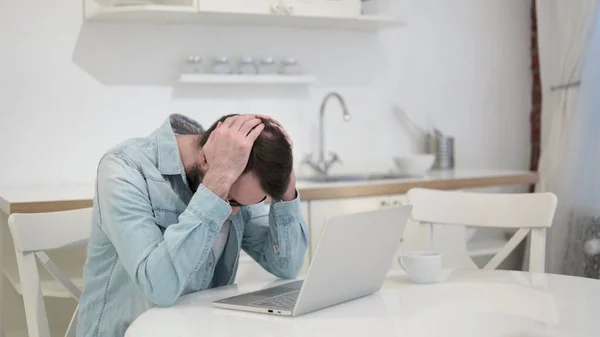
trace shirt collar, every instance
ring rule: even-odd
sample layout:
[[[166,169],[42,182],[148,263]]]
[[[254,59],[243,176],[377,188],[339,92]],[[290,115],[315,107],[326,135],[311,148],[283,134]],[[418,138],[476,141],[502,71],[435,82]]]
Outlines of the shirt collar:
[[[178,114],[171,114],[163,124],[156,132],[156,136],[158,152],[158,168],[161,173],[165,175],[185,174],[176,138],[176,135],[195,134],[200,134],[205,131],[199,123],[185,116]]]

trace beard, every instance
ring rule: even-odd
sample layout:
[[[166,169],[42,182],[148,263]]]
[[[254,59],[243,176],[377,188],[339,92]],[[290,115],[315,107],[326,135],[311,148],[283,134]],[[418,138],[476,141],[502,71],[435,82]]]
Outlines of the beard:
[[[193,166],[186,170],[186,177],[189,187],[193,193],[195,193],[202,182],[204,176],[204,172],[202,172],[201,168],[196,164],[193,165]]]

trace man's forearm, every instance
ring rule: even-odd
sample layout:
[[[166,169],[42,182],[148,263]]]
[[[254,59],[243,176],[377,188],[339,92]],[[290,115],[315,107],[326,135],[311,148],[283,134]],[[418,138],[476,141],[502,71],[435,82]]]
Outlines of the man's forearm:
[[[231,178],[221,173],[215,172],[209,170],[205,176],[202,182],[204,186],[217,196],[222,199],[226,201],[230,189],[233,182]]]
[[[308,245],[308,233],[306,220],[305,220],[300,208],[300,201],[294,188],[295,197],[290,201],[275,202],[272,207],[273,216],[268,217],[275,222],[270,222],[270,226],[274,226],[278,234],[279,246],[279,253],[274,254],[275,259],[272,263],[277,275],[284,278],[295,278],[298,274],[304,262],[304,258]]]
[[[244,235],[243,248],[266,270],[279,278],[292,278],[296,277],[303,264],[308,244],[308,232],[306,222],[300,209],[300,202],[298,197],[291,201],[274,201],[271,205],[269,214],[259,209],[260,205],[251,206],[250,214],[255,215],[246,224]]]

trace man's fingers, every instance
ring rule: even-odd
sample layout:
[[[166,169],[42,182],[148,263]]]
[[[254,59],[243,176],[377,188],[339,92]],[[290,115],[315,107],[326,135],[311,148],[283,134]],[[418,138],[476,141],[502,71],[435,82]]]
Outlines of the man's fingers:
[[[214,132],[212,132],[209,136],[209,137],[206,142],[205,145],[205,146],[208,145],[212,144],[212,143],[214,139]]]
[[[283,127],[277,120],[271,119],[270,122],[278,128],[282,133],[283,134],[290,145],[293,146],[293,142],[292,142],[291,138],[287,132]]]
[[[271,120],[269,121],[273,120],[272,117],[264,115],[257,114],[253,115],[257,118],[263,118],[261,119]]]
[[[239,116],[233,116],[226,118],[224,122],[222,123],[224,127],[230,128],[235,121]]]
[[[281,128],[281,123],[274,119],[270,116],[264,115],[255,114],[254,116],[258,118],[264,119],[269,121],[271,123],[277,126],[280,126]]]
[[[280,122],[276,120],[269,116],[263,115],[255,114],[256,117],[266,119],[280,130],[290,145],[293,146],[293,142],[291,138]]]
[[[248,140],[252,142],[252,144],[253,144],[263,130],[264,129],[264,125],[265,124],[261,123],[253,129],[250,132],[247,137]]]
[[[287,136],[287,132],[285,130],[280,124],[276,123],[275,123],[272,121],[271,121],[273,125],[279,129],[285,136]]]
[[[240,129],[241,134],[245,137],[248,135],[251,130],[255,128],[258,124],[262,123],[262,120],[257,118],[253,118],[244,122]]]
[[[260,118],[263,118],[269,120],[269,122],[278,127],[282,130],[282,132],[286,133],[281,123],[278,121],[269,116],[259,115],[254,115]]]
[[[241,130],[242,125],[246,122],[256,118],[252,115],[238,115],[236,119],[234,120],[232,126],[231,124],[232,131],[238,132],[237,131]]]
[[[279,127],[281,130],[285,132],[281,123],[278,121],[269,116],[264,115],[260,115],[256,114],[253,116],[257,116],[255,117],[265,119],[267,120],[271,123]]]
[[[216,131],[222,126],[222,122],[219,121],[217,124],[217,125],[214,130],[210,133],[209,137],[206,142],[205,145],[205,146],[211,144],[214,140],[216,132],[214,131]]]

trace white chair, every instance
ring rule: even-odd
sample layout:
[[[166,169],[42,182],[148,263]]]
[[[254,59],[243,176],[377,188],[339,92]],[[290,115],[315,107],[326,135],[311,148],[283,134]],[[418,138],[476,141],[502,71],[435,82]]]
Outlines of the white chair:
[[[546,229],[551,227],[557,204],[557,197],[551,193],[481,193],[414,188],[407,192],[408,203],[413,205],[412,215],[404,235],[404,251],[423,248],[429,246],[444,253],[444,267],[467,267],[478,268],[467,252],[465,226],[513,229],[517,231],[484,267],[484,269],[496,269],[523,240],[530,233],[529,272],[545,272],[545,262]]]
[[[36,262],[36,257],[50,274],[78,301],[82,292],[70,279],[48,256],[45,251],[86,243],[90,237],[92,208],[46,213],[22,214],[16,213],[9,216],[8,223],[14,242],[25,310],[28,333],[30,337],[50,337],[50,330],[43,295],[42,288]],[[78,305],[69,324],[65,336],[75,336],[76,319],[78,309]]]

